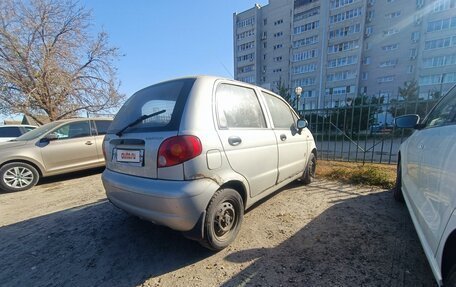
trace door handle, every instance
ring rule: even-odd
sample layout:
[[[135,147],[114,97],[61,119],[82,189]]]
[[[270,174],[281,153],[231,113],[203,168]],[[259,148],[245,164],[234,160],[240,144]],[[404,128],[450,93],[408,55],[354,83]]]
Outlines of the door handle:
[[[93,144],[92,141],[88,141],[84,143],[87,145],[92,145]]]
[[[286,136],[285,134],[281,134],[280,137],[281,140],[284,141],[288,138]]]
[[[240,137],[236,136],[232,136],[228,138],[228,140],[229,144],[233,146],[237,146],[237,145],[241,144],[242,141]]]

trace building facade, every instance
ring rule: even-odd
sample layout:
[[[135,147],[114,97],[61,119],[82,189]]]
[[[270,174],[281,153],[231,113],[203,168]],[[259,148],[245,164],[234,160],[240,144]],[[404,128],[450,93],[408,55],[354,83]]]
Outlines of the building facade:
[[[299,110],[342,106],[355,97],[361,95],[380,97],[387,101],[398,98],[398,88],[403,87],[406,82],[416,81],[419,87],[419,96],[425,99],[439,93],[443,93],[456,83],[456,0],[293,0],[269,0],[268,4],[262,7],[258,5],[246,11],[233,14],[234,32],[234,63],[235,79],[263,86],[277,92],[281,86],[292,94],[296,86],[304,88],[300,99]]]

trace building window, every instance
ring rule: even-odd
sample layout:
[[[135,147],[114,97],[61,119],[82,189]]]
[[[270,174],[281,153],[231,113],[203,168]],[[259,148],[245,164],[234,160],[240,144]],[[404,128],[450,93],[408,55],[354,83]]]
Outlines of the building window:
[[[394,44],[382,46],[382,50],[385,51],[390,51],[398,49],[399,44],[397,43]]]
[[[385,14],[386,19],[387,18],[396,18],[400,16],[401,15],[401,11],[396,11],[391,13]]]
[[[281,20],[278,20],[274,22],[274,26],[275,26],[279,25],[283,23],[283,19],[279,19]]]
[[[297,53],[293,55],[293,62],[297,62],[306,60],[314,58],[318,56],[318,51],[315,49],[311,50],[308,50]]]
[[[249,61],[253,61],[254,59],[255,53],[249,53],[251,54],[241,55],[243,56],[238,56],[237,59],[238,62]]]
[[[298,21],[305,19],[306,19],[313,16],[318,15],[320,11],[320,7],[316,7],[309,10],[302,12],[299,13],[294,15],[294,20],[295,22]]]
[[[434,21],[428,22],[427,28],[427,32],[441,31],[444,30],[452,29],[456,28],[456,17],[451,17],[453,18],[447,18]]]
[[[255,65],[250,65],[246,66],[238,68],[237,72],[239,73],[237,74],[251,72],[255,70]]]
[[[293,42],[293,48],[297,48],[301,47],[318,43],[318,35],[313,35],[315,36],[308,37],[300,40],[294,41]]]
[[[254,48],[255,46],[255,42],[251,41],[253,42],[247,42],[249,43],[242,44],[238,46],[238,51],[243,51]]]
[[[394,35],[395,34],[399,33],[399,30],[395,28],[391,28],[393,29],[389,29],[385,31],[383,31],[383,35],[386,36]]]
[[[393,60],[389,60],[380,62],[379,66],[380,68],[391,67],[395,67],[398,63],[398,59],[391,59]]]
[[[264,18],[263,20],[263,24],[264,26],[267,25],[267,18]]]
[[[456,54],[452,54],[450,55],[439,56],[428,58],[424,58],[423,61],[423,67],[426,68],[442,67],[445,66],[456,65]]]
[[[329,35],[329,39],[344,37],[357,33],[359,33],[361,29],[361,24],[359,23],[357,23],[352,25],[343,27],[332,30],[330,30]]]
[[[416,59],[417,55],[417,50],[416,48],[412,48],[411,50],[410,48],[410,59]]]
[[[368,56],[363,58],[363,62],[361,62],[365,65],[369,65],[371,62],[371,58]]]
[[[280,68],[276,69],[273,69],[273,73],[278,73],[282,72],[282,69]]]
[[[292,86],[295,87],[299,86],[303,87],[305,86],[314,85],[316,81],[316,78],[314,77],[307,77],[309,78],[305,78],[292,81]]]
[[[456,83],[456,73],[447,73],[443,74],[438,74],[423,76],[420,77],[419,81],[419,85],[431,85],[447,83]]]
[[[361,16],[362,14],[362,9],[363,8],[359,7],[357,8],[330,16],[330,23],[332,24],[340,22],[346,20]]]
[[[363,72],[362,75],[362,80],[368,80],[368,72]]]
[[[454,37],[450,37],[433,40],[427,41],[426,40],[424,50],[430,50],[434,49],[445,48],[453,46],[455,46],[456,42],[456,36],[452,36]]]
[[[256,35],[255,34],[255,30],[253,29],[246,31],[239,34],[237,34],[237,38],[238,40],[241,39],[246,38],[252,36]]]
[[[377,80],[377,81],[380,85],[380,83],[385,83],[394,81],[395,77],[394,75],[390,75],[390,76],[379,77]]]
[[[331,0],[330,4],[330,8],[333,9],[335,9],[343,7],[354,3],[359,2],[359,0]]]
[[[357,56],[345,56],[347,57],[335,58],[337,59],[328,60],[327,65],[328,68],[333,68],[351,65],[356,64],[358,63],[358,59]]]
[[[350,41],[337,44],[328,46],[328,54],[336,53],[340,52],[347,51],[359,48],[359,41],[357,40],[353,40],[355,41]]]
[[[276,44],[278,45],[274,45],[273,48],[274,50],[279,49],[283,47],[283,44]]]
[[[414,69],[414,65],[409,65],[407,69],[407,73],[413,73]]]
[[[297,74],[301,74],[310,73],[316,71],[317,65],[314,63],[310,64],[303,65],[297,66],[296,66],[292,68],[292,72],[295,76]]]
[[[274,33],[273,36],[277,38],[278,37],[279,37],[283,36],[283,32],[276,32],[278,33]]]
[[[451,8],[455,8],[456,4],[456,2],[453,0],[438,0],[433,3],[433,12],[435,13],[443,11],[445,11]]]
[[[247,26],[254,25],[255,19],[255,17],[250,17],[252,18],[245,19],[237,22],[237,26],[238,28],[242,28]]]
[[[307,24],[296,27],[295,27],[293,31],[295,35],[297,35],[305,32],[308,31],[316,29],[319,27],[319,21],[313,21],[315,22],[307,23]]]
[[[420,37],[420,32],[416,31],[411,34],[411,38],[412,42],[413,42],[415,43],[419,41]]]
[[[346,70],[348,71],[344,71],[328,74],[327,75],[327,82],[340,81],[354,79],[356,79],[357,75],[356,71],[352,71]]]
[[[274,57],[273,60],[274,62],[278,62],[282,61],[283,57],[282,59],[282,56],[277,56],[279,57]]]

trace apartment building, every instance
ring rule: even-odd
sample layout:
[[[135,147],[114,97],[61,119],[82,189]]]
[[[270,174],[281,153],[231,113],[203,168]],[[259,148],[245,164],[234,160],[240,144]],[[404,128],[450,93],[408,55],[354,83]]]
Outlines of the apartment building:
[[[282,85],[293,95],[295,87],[299,86],[303,88],[298,109],[310,109],[340,106],[345,104],[358,95],[383,97],[387,101],[398,98],[398,89],[406,82],[417,80],[420,90],[420,97],[425,98],[447,90],[456,83],[456,0],[332,0],[328,1],[312,0],[269,0],[268,4],[262,7],[258,5],[251,9],[233,15],[234,31],[234,57],[235,79],[256,84],[277,91]]]

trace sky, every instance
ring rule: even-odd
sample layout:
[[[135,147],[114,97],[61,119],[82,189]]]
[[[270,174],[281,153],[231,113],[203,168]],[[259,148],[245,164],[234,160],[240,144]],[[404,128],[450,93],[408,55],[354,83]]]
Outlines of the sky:
[[[178,1],[160,0],[78,0],[86,8],[92,10],[93,22],[91,29],[95,32],[103,30],[109,34],[111,45],[118,47],[124,56],[120,57],[116,64],[118,71],[117,77],[121,82],[120,91],[129,97],[137,90],[161,81],[183,76],[199,74],[214,75],[233,78],[233,13],[244,11],[253,7],[257,3],[263,6],[267,4],[267,0],[256,1],[250,0],[182,0]],[[7,115],[0,115],[0,124],[6,118],[22,118],[17,116]]]

